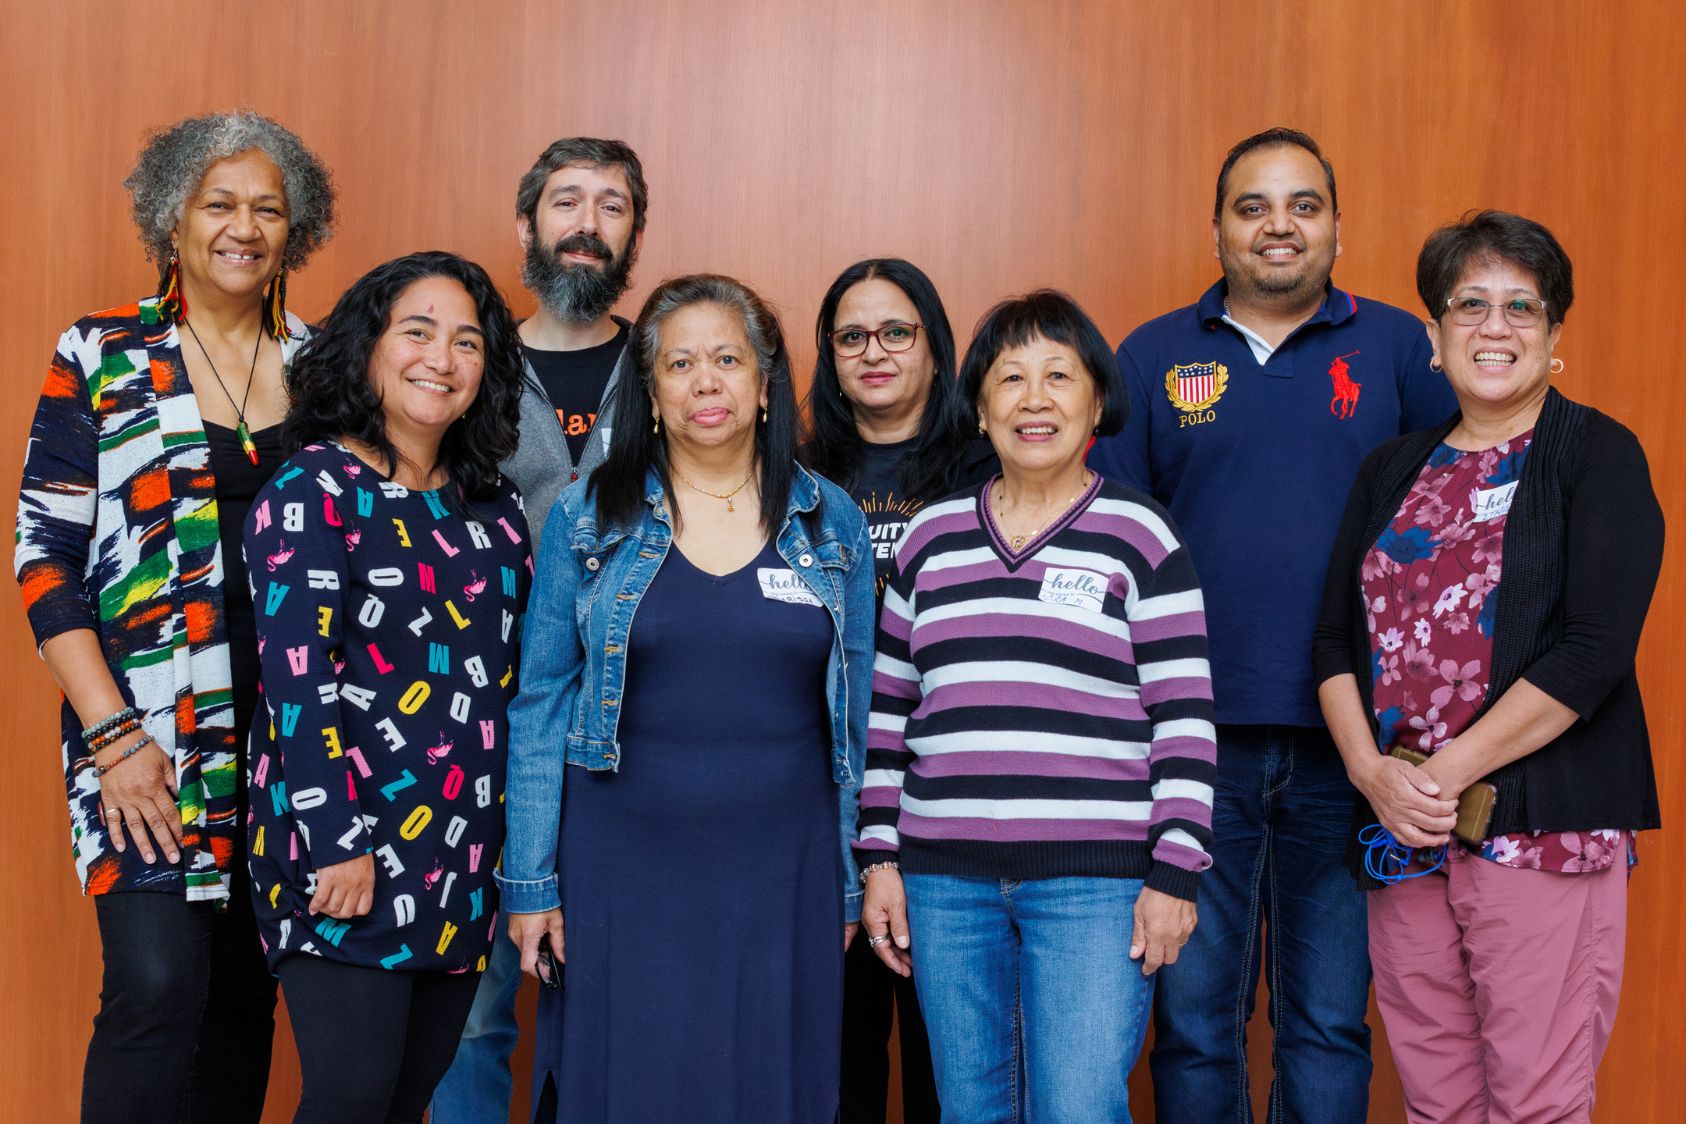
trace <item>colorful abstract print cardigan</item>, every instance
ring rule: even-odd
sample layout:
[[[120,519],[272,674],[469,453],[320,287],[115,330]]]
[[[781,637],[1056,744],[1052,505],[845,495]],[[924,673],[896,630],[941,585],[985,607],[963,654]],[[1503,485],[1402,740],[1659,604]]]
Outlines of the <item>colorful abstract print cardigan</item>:
[[[62,335],[47,375],[27,446],[18,508],[15,569],[37,646],[60,634],[82,628],[95,630],[124,700],[142,714],[145,729],[174,760],[184,835],[180,865],[146,864],[134,846],[117,853],[101,817],[100,790],[81,738],[81,723],[67,701],[62,708],[62,747],[74,855],[85,894],[138,890],[182,890],[190,901],[226,899],[235,832],[238,753],[234,744],[231,675],[221,597],[225,572],[208,444],[181,352],[177,328],[151,298],[82,318]],[[290,314],[282,361],[289,363],[306,335],[305,325]]]

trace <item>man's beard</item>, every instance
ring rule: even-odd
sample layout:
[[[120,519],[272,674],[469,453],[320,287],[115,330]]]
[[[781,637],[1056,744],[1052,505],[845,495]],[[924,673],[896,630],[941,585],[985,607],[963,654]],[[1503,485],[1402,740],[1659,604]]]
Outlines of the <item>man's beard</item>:
[[[546,248],[535,238],[529,246],[522,271],[522,281],[550,314],[560,320],[577,324],[591,323],[607,313],[629,286],[635,252],[630,240],[625,254],[615,256],[604,241],[594,235],[582,232],[564,238],[552,247]],[[604,259],[602,267],[563,261],[561,255],[570,252],[596,253]]]

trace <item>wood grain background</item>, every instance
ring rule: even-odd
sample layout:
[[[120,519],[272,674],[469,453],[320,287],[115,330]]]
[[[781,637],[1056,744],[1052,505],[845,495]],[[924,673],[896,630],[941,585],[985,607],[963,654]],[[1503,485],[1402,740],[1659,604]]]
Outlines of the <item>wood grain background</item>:
[[[1619,418],[1642,437],[1670,523],[1686,528],[1686,445],[1668,437],[1686,418],[1681,378],[1686,98],[1679,79],[1686,23],[1672,0],[1629,0],[1621,5],[1308,2],[1124,4],[1109,0],[878,0],[790,5],[769,0],[350,4],[319,0],[275,4],[10,0],[0,50],[5,168],[0,180],[8,394],[0,405],[0,480],[16,480],[39,382],[56,335],[78,315],[138,297],[152,287],[120,185],[145,130],[205,110],[250,106],[294,127],[333,167],[340,194],[340,233],[291,286],[294,308],[311,320],[354,278],[381,260],[419,248],[449,248],[483,262],[524,312],[512,218],[515,182],[549,140],[569,133],[622,137],[641,152],[652,189],[648,236],[628,309],[662,276],[705,268],[742,276],[782,308],[803,368],[812,360],[811,316],[830,277],[863,255],[905,255],[934,276],[962,333],[1000,295],[1050,283],[1073,292],[1114,340],[1146,318],[1192,300],[1216,274],[1209,233],[1212,184],[1226,146],[1261,127],[1291,123],[1317,136],[1337,167],[1346,246],[1335,277],[1344,287],[1414,309],[1413,257],[1427,230],[1473,206],[1512,208],[1550,225],[1576,259],[1580,296],[1563,335],[1561,389]],[[51,683],[35,656],[16,596],[0,597],[0,635],[12,657],[0,687],[9,743],[0,809],[0,1119],[70,1121],[99,981],[93,910],[77,896],[67,842]],[[1674,830],[1645,836],[1633,891],[1627,982],[1595,1119],[1624,1122],[1678,1119],[1686,1043],[1684,917],[1677,893],[1685,853]],[[1686,587],[1672,548],[1640,658],[1668,819],[1682,813],[1686,669],[1666,655],[1686,619]],[[289,1118],[298,1075],[286,1029],[280,1031],[269,1120]],[[1401,1121],[1398,1089],[1379,1032],[1372,1121]],[[1152,1119],[1144,1065],[1136,1075],[1140,1119]],[[1259,1027],[1253,1056],[1268,1057],[1267,1030]]]

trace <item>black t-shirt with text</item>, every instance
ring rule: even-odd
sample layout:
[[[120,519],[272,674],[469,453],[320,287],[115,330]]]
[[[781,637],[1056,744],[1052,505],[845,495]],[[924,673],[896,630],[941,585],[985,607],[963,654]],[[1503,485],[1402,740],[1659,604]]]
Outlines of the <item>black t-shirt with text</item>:
[[[566,439],[572,464],[579,466],[597,417],[603,394],[628,339],[628,326],[620,324],[614,337],[602,344],[573,351],[543,350],[523,345],[525,355],[555,410]]]
[[[899,491],[898,477],[903,460],[915,453],[918,439],[912,438],[903,441],[884,444],[865,443],[858,475],[851,493],[866,519],[873,550],[877,593],[881,600],[893,559],[893,552],[908,523],[925,505],[924,501],[904,498]],[[956,490],[972,487],[999,471],[999,462],[987,441],[980,438],[967,442],[954,484]]]

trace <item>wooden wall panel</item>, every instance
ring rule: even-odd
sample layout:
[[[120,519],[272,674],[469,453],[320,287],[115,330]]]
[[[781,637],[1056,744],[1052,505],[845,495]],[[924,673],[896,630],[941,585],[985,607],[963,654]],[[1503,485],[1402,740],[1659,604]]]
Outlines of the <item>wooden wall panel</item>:
[[[1258,127],[1294,123],[1321,139],[1338,170],[1346,249],[1336,274],[1343,286],[1413,308],[1412,262],[1426,231],[1471,206],[1505,206],[1547,222],[1576,257],[1581,295],[1564,336],[1562,389],[1609,412],[1640,433],[1673,527],[1686,527],[1686,444],[1668,440],[1686,416],[1680,369],[1686,212],[1672,196],[1686,169],[1679,59],[1686,56],[1686,23],[1671,0],[1631,0],[1617,9],[1563,5],[1259,3],[1114,4],[1105,0],[859,0],[850,4],[633,0],[618,5],[511,0],[498,4],[114,4],[90,0],[11,0],[0,55],[7,167],[0,181],[9,394],[0,406],[0,481],[15,481],[39,379],[58,332],[79,314],[138,296],[151,286],[120,186],[144,129],[205,109],[249,105],[289,123],[333,165],[341,195],[341,232],[291,288],[297,310],[317,317],[348,282],[378,261],[416,248],[449,247],[482,261],[523,309],[511,210],[515,180],[550,139],[572,133],[624,137],[643,154],[652,188],[649,231],[629,310],[660,276],[703,268],[742,275],[782,307],[802,366],[811,361],[810,319],[826,283],[844,264],[869,253],[906,255],[933,274],[962,333],[996,297],[1045,283],[1071,290],[1115,340],[1143,319],[1189,301],[1216,275],[1208,238],[1212,182],[1226,146]],[[70,1120],[99,971],[91,908],[76,896],[66,842],[49,679],[34,656],[16,596],[1,596],[0,636],[13,657],[0,696],[12,735],[0,805],[0,995],[0,1118]],[[1686,962],[1678,884],[1686,857],[1676,829],[1646,837],[1633,890],[1628,982],[1596,1117],[1603,1122],[1665,1119],[1686,1090],[1672,1058],[1686,1057]],[[1659,591],[1641,660],[1668,817],[1682,815],[1686,672],[1666,652],[1686,620],[1686,581],[1672,564]],[[1379,1044],[1374,1121],[1400,1120],[1397,1084]],[[297,1069],[282,1038],[271,1119],[286,1119]]]

